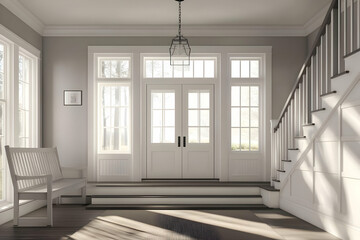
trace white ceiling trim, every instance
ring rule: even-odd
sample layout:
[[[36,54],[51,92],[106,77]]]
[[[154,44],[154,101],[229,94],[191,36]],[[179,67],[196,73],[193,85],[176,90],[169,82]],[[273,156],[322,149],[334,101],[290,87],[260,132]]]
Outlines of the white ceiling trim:
[[[0,0],[3,5],[42,36],[172,36],[176,35],[176,25],[125,25],[103,26],[63,26],[59,25],[53,26],[48,26],[43,23],[17,0]],[[209,26],[199,25],[183,26],[183,31],[184,35],[197,37],[204,36],[273,36],[306,36],[312,32],[320,26],[327,11],[328,7],[326,7],[318,13],[303,26],[232,26],[228,25],[220,26]]]
[[[117,26],[46,26],[43,32],[43,36],[175,36],[177,33],[177,25],[119,25]],[[185,36],[191,36],[195,37],[206,36],[281,36],[306,36],[306,31],[302,26],[298,27],[268,26],[212,26],[194,25],[188,26],[184,25],[181,30]]]
[[[18,17],[30,27],[41,35],[42,35],[43,31],[45,27],[44,23],[43,23],[33,14],[27,9],[17,0],[0,0],[0,3],[3,5],[10,11]]]

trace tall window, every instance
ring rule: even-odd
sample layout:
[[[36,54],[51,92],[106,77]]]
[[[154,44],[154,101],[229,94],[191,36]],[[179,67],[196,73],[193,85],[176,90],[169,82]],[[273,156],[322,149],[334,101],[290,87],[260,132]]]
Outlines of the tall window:
[[[33,69],[32,59],[24,54],[20,52],[19,57],[19,80],[18,84],[19,88],[19,127],[18,131],[19,143],[18,145],[21,147],[31,147],[31,136],[30,132],[31,124],[31,98],[32,100],[31,94],[31,90],[33,79],[33,73],[32,75]]]
[[[5,140],[5,116],[6,116],[5,112],[6,108],[5,87],[6,75],[7,71],[6,71],[7,49],[5,44],[0,41],[0,201],[4,199],[4,193],[3,195],[4,186],[5,170],[4,172],[5,166],[3,152],[3,148]]]
[[[259,151],[260,147],[260,135],[261,131],[260,126],[260,110],[261,106],[260,99],[261,84],[260,79],[260,59],[235,59],[230,59],[231,63],[231,78],[232,82],[231,91],[231,150],[234,151],[245,151],[244,152]]]
[[[130,57],[102,57],[98,59],[98,75],[97,77],[98,101],[98,153],[131,153],[131,104],[130,100],[131,66]]]
[[[0,201],[7,202],[11,200],[9,192],[6,183],[10,181],[7,168],[6,159],[4,156],[4,145],[8,145],[18,147],[39,147],[39,142],[38,109],[39,95],[38,86],[39,82],[38,71],[38,57],[41,53],[16,37],[0,27]],[[2,35],[3,31],[8,38]],[[22,45],[26,46],[26,49],[21,47]]]

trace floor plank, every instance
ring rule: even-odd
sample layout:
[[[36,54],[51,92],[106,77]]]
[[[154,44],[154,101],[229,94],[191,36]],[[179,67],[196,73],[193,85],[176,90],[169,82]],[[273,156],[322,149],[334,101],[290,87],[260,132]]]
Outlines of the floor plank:
[[[68,239],[86,240],[95,239],[180,239],[184,240],[197,239],[208,239],[215,240],[220,239],[233,240],[264,240],[283,239],[294,240],[337,239],[332,235],[290,214],[278,209],[244,210],[86,210],[86,206],[76,205],[55,205],[54,210],[54,227],[34,228],[29,227],[25,228],[13,227],[11,222],[0,226],[0,239],[32,239],[45,240],[59,239],[63,240]],[[38,216],[44,214],[46,209],[42,208],[27,216]]]

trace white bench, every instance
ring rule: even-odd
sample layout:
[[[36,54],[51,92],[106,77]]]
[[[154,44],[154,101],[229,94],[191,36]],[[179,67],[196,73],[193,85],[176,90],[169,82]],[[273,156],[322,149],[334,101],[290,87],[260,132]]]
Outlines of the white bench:
[[[86,174],[84,170],[82,173],[81,178],[64,178],[62,173],[56,148],[13,148],[5,145],[6,156],[9,164],[9,168],[14,188],[14,225],[21,226],[52,226],[53,222],[52,203],[54,198],[59,198],[66,193],[77,189],[81,189],[81,196],[85,204],[86,194]],[[47,215],[43,217],[19,217],[19,200],[46,200],[47,208]]]

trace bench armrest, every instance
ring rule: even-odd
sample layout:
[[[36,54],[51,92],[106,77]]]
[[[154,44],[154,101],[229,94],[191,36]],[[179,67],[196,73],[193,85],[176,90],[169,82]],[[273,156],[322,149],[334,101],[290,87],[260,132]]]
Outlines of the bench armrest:
[[[52,184],[52,175],[50,174],[46,175],[31,176],[27,176],[15,175],[15,177],[17,181],[22,180],[27,180],[40,179],[45,178],[46,180],[47,189],[48,195],[50,192],[50,196],[51,198]]]
[[[52,180],[52,175],[50,174],[48,175],[42,175],[32,176],[28,176],[14,175],[16,176],[16,180],[28,180],[37,179],[46,178],[46,180],[51,182]]]

